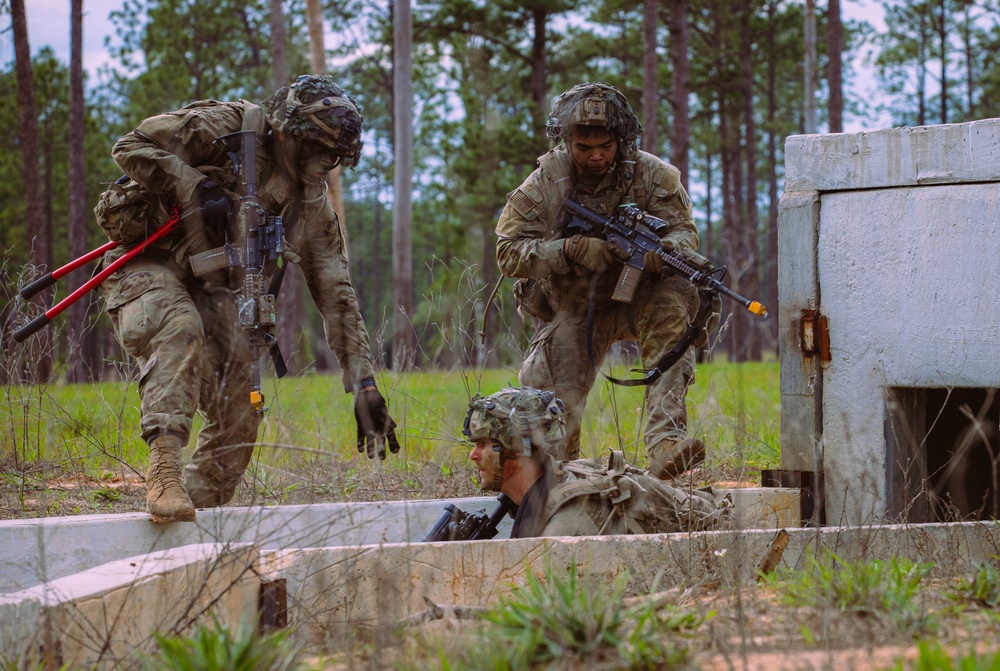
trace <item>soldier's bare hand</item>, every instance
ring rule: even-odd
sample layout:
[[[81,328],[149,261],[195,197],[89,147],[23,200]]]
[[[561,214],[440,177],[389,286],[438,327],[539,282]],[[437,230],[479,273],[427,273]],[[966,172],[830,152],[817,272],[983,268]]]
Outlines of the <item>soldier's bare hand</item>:
[[[387,442],[391,453],[397,453],[400,449],[400,445],[394,433],[395,423],[390,416],[384,399],[377,388],[372,387],[367,389],[358,390],[355,394],[354,411],[358,429],[357,436],[357,446],[359,452],[367,452],[368,458],[374,458],[376,453],[380,459],[385,459]]]

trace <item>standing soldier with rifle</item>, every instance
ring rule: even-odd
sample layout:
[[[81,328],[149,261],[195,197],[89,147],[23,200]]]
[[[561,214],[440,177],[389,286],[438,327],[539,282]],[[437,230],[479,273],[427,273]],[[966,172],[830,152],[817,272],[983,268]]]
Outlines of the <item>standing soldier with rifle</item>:
[[[118,342],[140,366],[141,432],[150,449],[147,506],[153,522],[192,521],[197,507],[215,507],[230,502],[251,458],[263,410],[258,357],[267,345],[280,375],[284,367],[273,343],[274,303],[284,258],[298,263],[325,324],[328,343],[342,366],[345,391],[354,395],[359,451],[385,458],[386,442],[391,453],[400,450],[386,403],[376,387],[368,337],[349,276],[348,254],[342,227],[325,196],[325,175],[337,165],[357,166],[361,155],[362,117],[357,102],[326,76],[302,76],[291,86],[281,88],[262,103],[203,101],[145,120],[115,144],[112,157],[128,177],[107,192],[95,212],[110,237],[123,243],[105,255],[106,265],[150,234],[170,211],[186,213],[178,230],[149,246],[101,285]],[[192,459],[181,474],[181,450],[188,442],[196,409],[206,417]],[[265,276],[272,277],[269,289],[263,289]]]
[[[705,446],[701,440],[687,436],[686,392],[694,380],[694,351],[685,346],[673,365],[661,364],[693,325],[694,345],[704,345],[718,315],[717,293],[702,294],[689,280],[656,263],[653,250],[637,284],[624,296],[615,292],[629,254],[594,231],[569,235],[562,206],[567,197],[604,217],[611,217],[621,205],[631,205],[666,222],[659,236],[663,251],[685,254],[696,251],[698,242],[690,201],[676,168],[636,147],[642,128],[625,96],[611,85],[586,83],[564,92],[554,101],[546,132],[555,147],[538,159],[538,167],[509,197],[496,227],[498,265],[505,276],[522,278],[514,288],[520,310],[546,322],[536,335],[518,376],[521,384],[554,391],[566,405],[566,437],[560,457],[573,460],[579,453],[581,419],[587,398],[605,356],[615,341],[638,339],[644,368],[659,371],[644,381],[646,417],[644,436],[650,473],[664,479],[673,478],[705,461]],[[703,300],[716,303],[701,312],[705,317],[702,324],[695,323]]]

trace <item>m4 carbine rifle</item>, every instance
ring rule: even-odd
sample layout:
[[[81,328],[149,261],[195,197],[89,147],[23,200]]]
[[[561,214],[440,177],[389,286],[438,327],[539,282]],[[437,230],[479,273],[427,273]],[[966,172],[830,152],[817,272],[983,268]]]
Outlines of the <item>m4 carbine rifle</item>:
[[[445,504],[445,510],[429,532],[421,538],[419,542],[431,542],[492,539],[499,533],[497,528],[503,517],[517,508],[516,504],[505,494],[500,494],[497,498],[498,504],[495,510],[488,515],[484,508],[474,513],[466,513],[453,504]]]
[[[752,313],[761,317],[768,316],[765,307],[759,302],[745,298],[722,284],[720,280],[725,275],[726,267],[712,268],[709,261],[695,252],[687,252],[687,257],[662,250],[661,236],[669,230],[669,224],[631,205],[622,205],[612,217],[605,217],[566,197],[561,207],[567,216],[566,229],[568,234],[586,234],[594,232],[601,234],[605,240],[629,253],[612,298],[622,302],[631,302],[634,297],[644,265],[644,255],[650,251],[656,251],[663,260],[665,265],[701,288],[720,293],[739,303]]]
[[[242,286],[236,295],[240,325],[247,337],[251,355],[251,379],[250,402],[257,412],[263,411],[264,398],[261,388],[260,356],[265,348],[269,348],[279,379],[288,371],[277,345],[275,330],[277,322],[276,299],[283,270],[279,268],[267,289],[264,289],[265,263],[283,258],[283,226],[281,217],[268,215],[259,202],[257,195],[256,148],[259,141],[255,130],[244,130],[216,138],[215,143],[224,147],[233,164],[233,173],[239,175],[243,192],[241,198],[236,230],[227,232],[227,241],[224,246],[227,266],[243,268]]]

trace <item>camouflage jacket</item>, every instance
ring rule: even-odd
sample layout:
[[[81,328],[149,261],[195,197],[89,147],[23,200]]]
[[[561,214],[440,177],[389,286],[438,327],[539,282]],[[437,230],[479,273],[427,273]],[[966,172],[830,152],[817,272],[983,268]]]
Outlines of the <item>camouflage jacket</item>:
[[[257,150],[258,200],[268,214],[284,216],[289,257],[297,259],[314,300],[324,320],[327,339],[342,368],[345,389],[351,391],[359,380],[374,376],[369,339],[350,278],[348,253],[344,231],[325,195],[325,185],[300,185],[284,172],[274,159],[270,144],[267,140]],[[239,185],[230,160],[223,148],[212,143],[218,137],[244,129],[244,116],[250,109],[259,135],[270,137],[270,130],[256,106],[246,101],[224,102],[198,101],[177,111],[148,118],[114,144],[112,158],[127,175],[161,199],[167,211],[173,204],[190,204],[198,184],[208,176],[223,186],[233,199],[234,210],[238,210]],[[144,253],[175,261],[180,274],[190,274],[189,257],[221,245],[218,232],[207,231],[193,220],[184,222],[183,231],[169,235]]]
[[[613,451],[608,465],[585,459],[560,462],[549,459],[544,477],[529,490],[527,515],[517,525],[518,537],[571,536],[662,533],[714,529],[725,525],[730,517],[731,501],[727,495],[719,496],[710,491],[682,489],[662,481],[626,463],[621,451]]]
[[[621,162],[615,165],[596,186],[590,187],[574,180],[572,157],[565,147],[560,146],[538,158],[538,166],[520,186],[509,194],[497,225],[497,259],[501,272],[508,277],[547,280],[547,290],[556,301],[588,296],[589,277],[576,276],[562,253],[562,245],[558,241],[565,237],[560,214],[561,203],[568,196],[600,214],[611,215],[619,204],[630,203],[667,222],[671,227],[666,236],[682,246],[697,250],[698,236],[692,217],[691,202],[680,180],[680,171],[647,152],[638,151],[634,162]],[[609,299],[622,268],[619,262],[598,278],[598,300]]]

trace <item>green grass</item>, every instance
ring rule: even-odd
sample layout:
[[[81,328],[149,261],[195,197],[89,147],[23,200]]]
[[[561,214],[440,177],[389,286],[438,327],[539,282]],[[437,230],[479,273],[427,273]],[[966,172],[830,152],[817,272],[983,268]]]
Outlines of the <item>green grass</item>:
[[[4,389],[0,410],[6,428],[0,436],[0,467],[52,464],[87,472],[145,462],[145,449],[139,437],[139,398],[134,384],[102,383],[88,385],[10,386]],[[690,431],[708,443],[712,462],[735,475],[744,468],[751,477],[759,468],[778,466],[779,404],[777,363],[699,364],[696,384],[690,389],[688,399]],[[377,376],[405,447],[401,457],[390,457],[386,466],[407,469],[430,459],[441,464],[443,470],[465,461],[469,448],[461,442],[461,431],[468,400],[475,392],[489,393],[517,382],[516,370],[492,370],[396,373],[384,372]],[[281,468],[314,455],[353,458],[356,454],[352,396],[344,393],[340,375],[313,375],[264,380],[268,408],[261,433],[261,463]],[[617,387],[600,379],[591,393],[584,425],[582,456],[601,457],[611,448],[622,448],[633,462],[644,465],[644,448],[641,440],[643,387]],[[628,374],[623,366],[614,373]]]
[[[249,628],[240,628],[232,630],[213,619],[211,625],[200,623],[193,632],[186,636],[153,634],[158,648],[153,652],[142,656],[142,667],[148,671],[292,671],[300,667],[296,659],[297,648],[288,642],[293,630],[289,629],[278,630],[262,635]]]
[[[920,634],[933,632],[936,624],[916,598],[921,581],[933,568],[933,563],[917,563],[905,557],[894,556],[886,560],[846,561],[830,550],[824,550],[818,558],[810,553],[802,570],[783,567],[766,577],[766,582],[779,590],[788,604],[820,610],[829,609],[852,616],[871,617],[887,621],[900,629]]]
[[[688,661],[687,636],[701,627],[715,613],[699,614],[684,607],[659,603],[655,598],[625,600],[627,576],[622,576],[611,586],[602,584],[592,576],[583,576],[575,562],[564,568],[549,563],[540,577],[528,570],[526,584],[515,588],[509,596],[501,596],[497,605],[484,614],[478,627],[470,625],[445,641],[430,642],[417,648],[405,663],[395,668],[430,669],[434,657],[442,669],[462,669],[468,671],[508,671],[522,669],[676,669]]]

